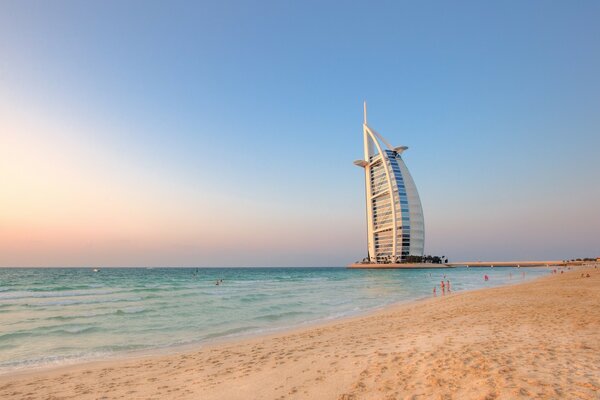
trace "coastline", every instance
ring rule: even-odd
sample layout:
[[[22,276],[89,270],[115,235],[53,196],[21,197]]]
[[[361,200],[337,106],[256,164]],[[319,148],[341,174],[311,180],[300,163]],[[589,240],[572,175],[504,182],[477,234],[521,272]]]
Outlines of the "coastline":
[[[53,363],[23,365],[8,369],[0,369],[0,378],[7,376],[29,375],[41,372],[101,363],[113,363],[149,357],[173,355],[194,351],[223,344],[239,342],[251,339],[294,332],[294,331],[312,328],[371,315],[402,305],[408,305],[432,299],[431,293],[422,296],[382,303],[382,304],[341,314],[334,314],[289,325],[266,327],[256,330],[244,331],[223,336],[219,336],[209,339],[201,339],[181,344],[176,344],[103,354],[93,354],[61,360]],[[454,290],[453,294],[462,293],[498,287],[522,284],[546,276],[542,275],[535,277],[530,277],[525,280],[508,281],[488,287],[482,287]],[[542,271],[549,271],[546,267],[539,266],[530,268]],[[411,270],[415,268],[405,268]]]
[[[591,278],[581,279],[577,276],[582,269],[503,286],[467,291],[391,305],[364,315],[347,317],[247,338],[226,338],[198,347],[142,356],[117,358],[28,371],[16,371],[0,376],[0,398],[36,398],[59,397],[96,398],[100,392],[109,399],[123,395],[146,398],[171,396],[195,398],[201,392],[206,399],[233,398],[276,398],[282,395],[292,398],[382,398],[388,391],[394,396],[409,394],[418,386],[400,388],[385,379],[386,373],[408,365],[422,381],[430,382],[421,390],[433,395],[446,393],[450,388],[432,381],[443,379],[427,373],[421,365],[429,361],[430,367],[442,363],[442,374],[461,367],[459,360],[432,352],[421,353],[413,347],[430,347],[435,343],[442,345],[464,340],[458,335],[442,335],[433,328],[442,326],[456,330],[462,319],[473,318],[472,312],[487,313],[492,323],[498,310],[480,304],[491,302],[500,307],[505,307],[516,297],[527,297],[526,304],[542,300],[526,292],[541,290],[552,298],[561,295],[572,298],[572,283],[584,284],[592,298],[576,298],[573,302],[599,301],[600,270],[590,268]],[[596,317],[595,333],[574,351],[585,349],[582,356],[593,354],[591,360],[600,366],[600,340],[598,311],[585,304],[579,304],[588,314],[588,318]],[[583,395],[596,396],[600,387],[600,373],[597,366]],[[487,386],[473,386],[459,398],[478,397]],[[491,361],[479,350],[474,350],[485,365]],[[564,312],[566,304],[556,301],[555,307]],[[479,334],[475,344],[486,343]],[[539,347],[543,343],[534,341],[530,346]],[[449,309],[450,302],[460,310]],[[470,311],[464,304],[475,304]],[[400,336],[395,338],[389,335],[394,331]],[[484,325],[481,329],[488,331],[492,328]],[[240,385],[246,388],[244,394],[239,389]],[[523,391],[532,394],[530,386]],[[560,359],[554,356],[554,362],[561,363]],[[467,359],[477,358],[472,353]],[[105,393],[104,386],[112,389]],[[388,330],[381,327],[389,324]],[[494,341],[499,332],[494,332]],[[265,379],[274,384],[265,384]],[[297,382],[300,377],[304,384]],[[342,361],[357,360],[350,363]]]
[[[43,274],[45,282],[56,282],[58,286],[53,284],[26,286],[27,270],[14,270],[7,278],[14,278],[18,290],[0,293],[0,297],[8,299],[3,317],[4,323],[0,343],[7,351],[0,353],[0,376],[22,370],[31,371],[89,362],[156,354],[167,354],[183,350],[192,350],[224,338],[236,340],[289,330],[366,314],[393,305],[431,297],[433,287],[438,285],[442,275],[451,281],[455,292],[520,282],[549,274],[547,268],[538,268],[522,277],[512,277],[502,271],[489,269],[490,281],[484,281],[483,275],[464,268],[453,268],[435,273],[416,270],[394,271],[350,271],[344,268],[243,269],[206,269],[199,280],[190,269],[164,269],[149,273],[126,268],[99,274],[80,269],[73,272],[59,269]],[[226,285],[216,287],[213,280],[225,277]],[[11,338],[11,333],[24,336],[21,340]]]

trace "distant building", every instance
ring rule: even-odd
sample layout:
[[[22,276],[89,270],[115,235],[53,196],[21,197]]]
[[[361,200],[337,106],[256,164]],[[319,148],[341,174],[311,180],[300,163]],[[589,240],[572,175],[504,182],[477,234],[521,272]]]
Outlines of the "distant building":
[[[364,142],[364,159],[355,161],[354,164],[363,168],[365,172],[368,254],[369,261],[373,263],[402,262],[409,256],[423,256],[424,250],[424,219],[421,203],[416,186],[401,156],[408,146],[393,147],[367,124],[366,102],[364,108],[363,138]]]

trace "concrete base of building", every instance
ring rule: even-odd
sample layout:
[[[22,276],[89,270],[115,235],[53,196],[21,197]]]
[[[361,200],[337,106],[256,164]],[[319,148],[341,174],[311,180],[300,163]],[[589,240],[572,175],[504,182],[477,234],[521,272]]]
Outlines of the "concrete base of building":
[[[432,269],[451,268],[455,267],[450,265],[444,264],[422,263],[387,263],[389,264],[381,263],[352,263],[347,266],[347,268],[358,269]]]

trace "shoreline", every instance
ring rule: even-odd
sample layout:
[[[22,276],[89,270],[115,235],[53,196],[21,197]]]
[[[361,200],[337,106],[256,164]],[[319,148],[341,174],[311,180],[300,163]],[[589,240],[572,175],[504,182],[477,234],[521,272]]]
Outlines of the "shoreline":
[[[450,303],[474,303],[473,308],[501,294],[503,303],[512,301],[511,294],[517,297],[527,297],[528,288],[537,291],[540,287],[555,286],[562,281],[586,284],[594,296],[598,296],[600,269],[579,268],[562,274],[545,276],[522,282],[455,293],[445,296],[432,297],[389,305],[377,310],[368,311],[366,315],[352,316],[247,338],[224,338],[213,343],[175,351],[171,347],[167,354],[154,354],[47,367],[33,371],[21,371],[9,372],[0,376],[0,398],[20,398],[27,394],[21,391],[31,386],[36,389],[28,394],[30,398],[75,395],[79,398],[96,398],[106,383],[115,391],[106,398],[136,393],[133,397],[152,397],[151,393],[143,391],[153,388],[152,393],[159,393],[161,387],[167,391],[157,398],[168,396],[169,387],[181,397],[195,398],[201,392],[208,398],[276,398],[284,391],[290,398],[336,398],[349,393],[361,398],[383,398],[379,387],[375,392],[376,396],[368,397],[369,390],[361,390],[362,386],[368,387],[375,382],[365,382],[359,386],[365,365],[347,365],[324,376],[319,372],[338,364],[341,359],[354,358],[357,353],[364,352],[368,362],[391,353],[379,339],[384,334],[387,340],[393,341],[386,329],[381,329],[382,324],[392,324],[400,319],[404,322],[397,326],[399,336],[414,336],[406,343],[399,343],[394,349],[403,349],[414,357],[415,352],[410,350],[411,345],[430,346],[418,331],[427,331],[426,337],[435,342],[437,330],[431,331],[427,324],[437,325],[455,310],[448,308]],[[314,382],[300,391],[298,384],[289,387],[287,380],[297,381],[296,376],[315,376]],[[254,385],[273,373],[275,377],[285,375],[282,386]],[[460,309],[464,312],[448,317],[448,326],[455,324],[457,319],[470,318],[469,311]],[[590,347],[590,341],[585,342],[585,354],[594,353],[593,361],[599,361],[600,348]],[[231,386],[241,385],[241,379],[250,391],[243,397],[241,392],[231,391]],[[598,394],[600,376],[590,381],[592,395]],[[161,381],[164,372],[176,381],[185,380],[174,387],[169,380]],[[583,270],[591,271],[592,278],[579,280],[578,275]],[[318,369],[314,365],[327,364],[327,359],[334,357],[336,361]],[[424,312],[430,313],[424,324],[419,319]],[[264,360],[270,361],[270,369],[256,367],[268,362]],[[444,340],[457,340],[461,335],[451,335]],[[487,308],[486,313],[493,314],[499,311]],[[600,343],[599,333],[591,338]],[[198,373],[208,379],[194,379]],[[529,303],[537,301],[535,296],[527,299]],[[337,378],[327,384],[330,375]],[[446,389],[433,385],[439,392]],[[125,376],[130,384],[123,384]],[[323,397],[316,396],[315,388]],[[557,303],[558,307],[564,308],[564,304]],[[409,326],[412,321],[418,328]],[[331,354],[332,346],[338,349]]]
[[[151,357],[163,357],[198,351],[217,346],[241,342],[248,340],[285,334],[303,330],[322,327],[340,322],[350,321],[354,319],[371,316],[381,312],[392,311],[395,307],[408,306],[435,299],[435,297],[430,295],[421,297],[387,303],[341,316],[326,316],[317,319],[285,326],[266,328],[256,331],[217,337],[211,339],[194,341],[189,343],[169,345],[158,347],[120,352],[110,353],[100,356],[93,356],[74,359],[54,364],[50,363],[39,365],[22,366],[12,369],[0,370],[0,382],[6,377],[36,374],[74,368],[103,363],[119,363]],[[518,281],[502,283],[494,286],[454,291],[448,296],[480,291],[503,287],[519,285],[545,278],[545,275]],[[528,267],[529,269],[547,270],[545,266]]]

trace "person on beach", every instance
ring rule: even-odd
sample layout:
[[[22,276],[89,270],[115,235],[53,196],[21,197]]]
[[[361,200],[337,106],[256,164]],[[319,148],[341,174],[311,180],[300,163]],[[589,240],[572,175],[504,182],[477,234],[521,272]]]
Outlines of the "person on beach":
[[[446,282],[446,285],[448,293],[452,292],[451,291],[450,285],[450,281],[448,279]]]
[[[442,294],[443,295],[445,295],[445,285],[443,280],[442,279],[440,286],[441,286]]]
[[[484,275],[484,280],[487,281],[489,280],[489,278],[487,274]]]
[[[436,297],[437,297],[437,293],[436,290],[437,288],[438,287],[434,286],[433,291],[433,296]]]

